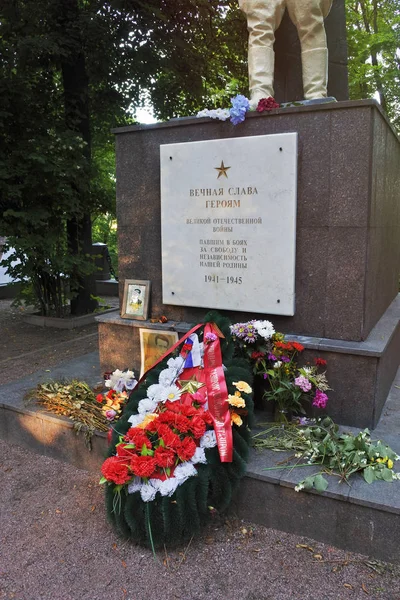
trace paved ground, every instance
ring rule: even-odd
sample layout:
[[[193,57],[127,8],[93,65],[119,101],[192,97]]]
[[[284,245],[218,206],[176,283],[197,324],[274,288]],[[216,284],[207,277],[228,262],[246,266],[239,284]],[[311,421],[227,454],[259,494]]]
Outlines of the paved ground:
[[[27,311],[19,308],[12,308],[12,300],[0,300],[0,383],[4,384],[23,377],[41,369],[49,368],[78,356],[97,350],[98,344],[97,324],[96,323],[77,329],[68,330],[48,328],[44,328],[24,323],[23,318]],[[113,297],[107,297],[107,304],[113,306],[118,303],[118,299]]]
[[[150,552],[120,541],[106,522],[102,495],[97,476],[0,441],[0,599],[31,600],[219,600],[331,600],[353,599],[400,600],[400,568],[380,563],[307,539],[231,519],[227,521],[216,520],[199,540],[193,540],[189,547],[172,552],[160,553],[155,560]],[[96,348],[95,326],[69,332],[38,328],[23,324],[20,313],[10,310],[9,301],[0,301],[0,375],[2,383],[24,377],[29,372],[55,365]]]

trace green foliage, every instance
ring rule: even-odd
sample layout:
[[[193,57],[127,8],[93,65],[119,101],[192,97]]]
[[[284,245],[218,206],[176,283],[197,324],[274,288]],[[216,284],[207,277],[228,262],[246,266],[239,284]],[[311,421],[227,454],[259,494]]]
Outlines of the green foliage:
[[[388,445],[380,441],[373,441],[368,430],[361,431],[356,435],[340,431],[339,427],[328,417],[313,421],[309,421],[308,425],[304,426],[293,424],[282,426],[273,425],[266,430],[258,433],[253,437],[253,443],[256,448],[279,450],[296,451],[297,463],[286,467],[291,469],[311,465],[320,465],[321,469],[318,473],[311,475],[300,481],[296,487],[296,491],[314,489],[319,492],[325,491],[329,483],[323,475],[325,473],[338,475],[341,481],[348,482],[349,478],[356,473],[361,473],[368,484],[376,480],[392,481],[399,478],[393,470],[393,463],[400,458]]]
[[[348,41],[349,71],[350,97],[353,99],[374,97],[377,93],[381,104],[398,130],[400,126],[400,78],[399,74],[400,22],[400,8],[398,0],[346,0]]]

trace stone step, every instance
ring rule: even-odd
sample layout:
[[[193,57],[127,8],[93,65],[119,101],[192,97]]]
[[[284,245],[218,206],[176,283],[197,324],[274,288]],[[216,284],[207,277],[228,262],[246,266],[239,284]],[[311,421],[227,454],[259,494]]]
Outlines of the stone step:
[[[400,548],[398,542],[400,531],[400,482],[387,483],[382,481],[369,485],[359,476],[353,477],[351,487],[338,481],[337,477],[329,476],[329,488],[322,494],[295,491],[294,487],[300,480],[317,471],[314,466],[294,469],[274,469],[288,454],[252,450],[247,473],[234,500],[233,509],[238,516],[265,526],[309,537],[350,551],[363,553],[378,559],[393,562],[400,562]],[[48,371],[41,371],[0,387],[0,437],[10,443],[25,447],[37,453],[70,463],[79,468],[99,472],[107,447],[106,434],[98,433],[93,436],[91,452],[86,448],[83,435],[75,433],[72,422],[64,417],[58,417],[39,409],[35,404],[25,405],[23,398],[25,393],[45,380],[81,379],[94,386],[101,381],[98,353],[94,352],[65,363]],[[387,399],[381,420],[374,432],[374,437],[384,440],[400,455],[400,369]]]

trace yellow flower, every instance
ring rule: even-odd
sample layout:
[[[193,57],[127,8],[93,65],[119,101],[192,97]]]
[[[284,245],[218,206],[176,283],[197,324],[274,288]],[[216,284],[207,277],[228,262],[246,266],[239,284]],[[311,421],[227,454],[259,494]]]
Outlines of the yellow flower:
[[[238,397],[235,393],[235,395],[229,395],[227,401],[230,405],[239,408],[244,408],[245,406],[245,402],[243,398],[239,395]]]
[[[237,382],[233,382],[233,385],[239,390],[244,393],[248,394],[252,393],[252,389],[250,386],[250,385],[243,381],[239,381]]]
[[[146,415],[144,419],[141,423],[136,426],[139,428],[145,428],[147,425],[148,424],[157,418],[158,418],[159,415],[155,413],[151,413],[147,415]]]
[[[394,464],[392,460],[390,458],[387,462],[387,466],[390,470],[391,469],[393,468],[393,464]]]
[[[231,424],[236,424],[234,425],[240,426],[244,423],[243,422],[241,418],[237,413],[233,412],[231,412]]]

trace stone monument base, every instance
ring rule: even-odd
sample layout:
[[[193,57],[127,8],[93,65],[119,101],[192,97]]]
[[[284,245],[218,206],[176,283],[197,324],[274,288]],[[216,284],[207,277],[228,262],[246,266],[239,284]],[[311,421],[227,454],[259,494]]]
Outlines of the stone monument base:
[[[329,412],[337,422],[358,427],[375,427],[399,363],[400,349],[400,300],[398,294],[400,255],[400,142],[380,106],[374,100],[351,101],[278,109],[268,113],[250,113],[239,126],[207,119],[186,118],[158,124],[123,127],[117,130],[117,205],[119,264],[119,290],[121,306],[125,279],[151,280],[150,318],[165,315],[170,320],[165,324],[120,319],[118,315],[99,317],[100,349],[102,371],[131,367],[138,373],[140,369],[139,327],[187,331],[189,324],[201,322],[209,308],[163,302],[163,277],[174,270],[174,261],[161,263],[160,147],[183,146],[188,142],[207,142],[264,136],[296,132],[298,140],[295,287],[295,313],[253,313],[246,305],[246,296],[241,296],[240,310],[223,311],[233,323],[253,319],[267,319],[290,339],[298,339],[306,348],[305,361],[320,356],[328,361],[327,376],[331,386]],[[279,262],[263,253],[258,277],[267,282]],[[176,210],[175,230],[188,226],[185,212]],[[203,299],[208,297],[203,282],[205,270],[194,291]],[[193,244],[199,247],[201,225],[193,224]],[[216,212],[209,210],[210,236],[214,230]],[[218,155],[211,164],[218,172],[223,156]],[[187,264],[199,271],[202,266],[197,259]],[[263,152],[266,166],[271,164],[269,150]],[[259,202],[268,201],[268,191],[259,194]],[[197,200],[188,193],[187,204]],[[268,236],[268,221],[261,224]],[[233,181],[233,170],[228,173],[227,180]],[[196,164],[201,175],[203,166],[201,162]]]
[[[338,423],[349,426],[374,428],[378,423],[385,401],[398,368],[400,352],[400,293],[373,329],[365,341],[353,342],[308,336],[287,335],[287,339],[300,342],[306,348],[302,358],[307,362],[313,362],[313,358],[320,357],[328,361],[327,376],[332,389],[329,393],[329,415]],[[97,318],[99,327],[100,365],[103,373],[119,369],[133,369],[136,374],[140,374],[140,356],[139,327],[177,331],[179,335],[185,333],[194,325],[183,322],[152,323],[148,321],[136,321],[122,318],[115,312]]]

